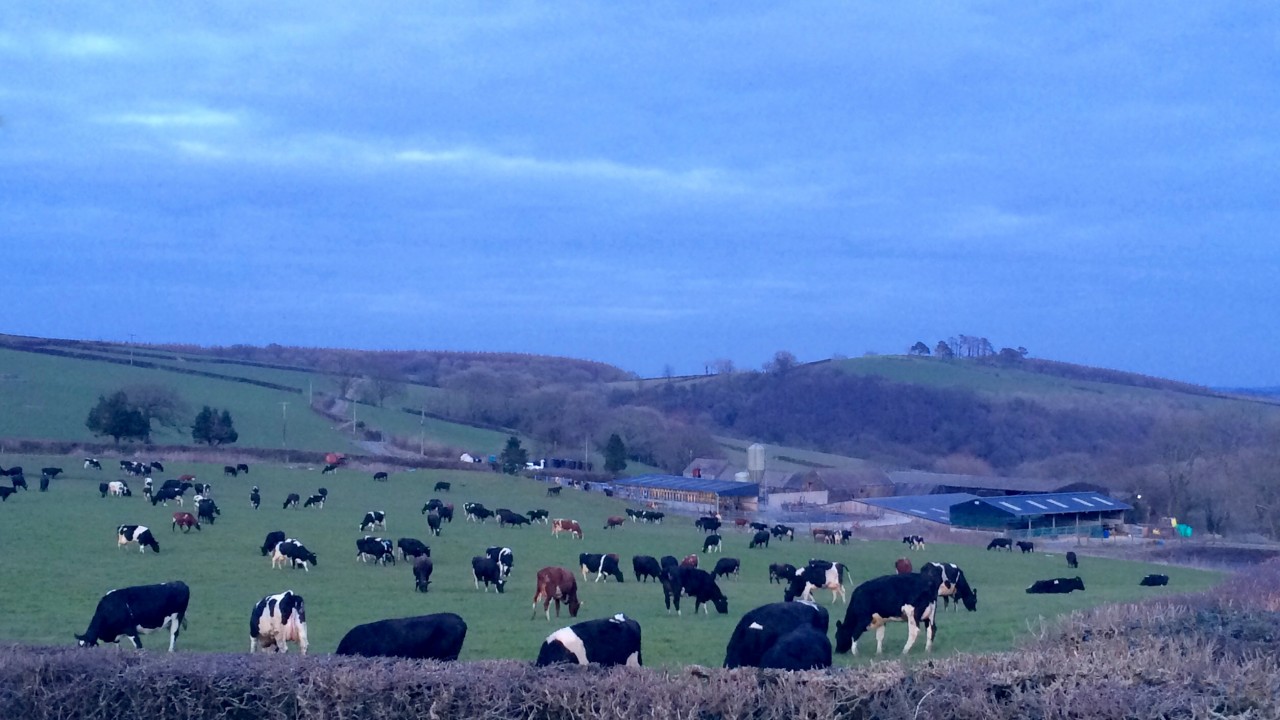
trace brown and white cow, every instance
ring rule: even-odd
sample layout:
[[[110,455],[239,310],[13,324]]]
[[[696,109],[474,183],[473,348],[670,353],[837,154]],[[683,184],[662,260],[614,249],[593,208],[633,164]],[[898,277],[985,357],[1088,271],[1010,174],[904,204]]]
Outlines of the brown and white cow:
[[[292,642],[297,645],[301,654],[306,655],[308,643],[304,599],[290,590],[262,598],[252,609],[250,621],[250,652],[254,653],[259,649],[283,653],[287,652],[287,643]]]
[[[581,606],[577,593],[577,583],[573,573],[561,567],[552,566],[538,570],[536,578],[536,590],[533,600],[533,612],[531,619],[536,618],[537,605],[542,601],[547,620],[550,621],[550,603],[555,601],[557,619],[560,615],[561,602],[566,603],[571,617],[576,617]]]
[[[562,532],[570,532],[576,539],[583,540],[583,533],[580,525],[577,521],[569,519],[554,519],[552,522],[552,534],[557,537]]]

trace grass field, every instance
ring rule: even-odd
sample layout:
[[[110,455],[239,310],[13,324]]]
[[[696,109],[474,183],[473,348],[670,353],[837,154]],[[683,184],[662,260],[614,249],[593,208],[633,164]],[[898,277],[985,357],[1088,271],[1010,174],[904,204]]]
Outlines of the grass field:
[[[723,556],[742,559],[742,578],[720,582],[730,602],[729,615],[667,616],[659,585],[635,583],[629,572],[632,554],[681,555],[700,550],[702,537],[688,518],[672,517],[663,525],[634,525],[604,532],[604,517],[622,514],[623,503],[595,494],[566,489],[561,498],[545,498],[545,486],[534,481],[479,473],[428,471],[394,473],[387,483],[374,483],[366,473],[346,470],[322,477],[318,468],[254,465],[250,475],[224,479],[218,466],[173,463],[157,481],[189,472],[212,484],[222,513],[216,524],[188,534],[170,532],[173,507],[151,506],[143,497],[100,499],[97,483],[118,478],[112,460],[103,471],[83,470],[76,458],[0,456],[0,464],[25,466],[33,488],[0,504],[0,541],[9,551],[0,556],[0,640],[67,646],[85,628],[102,593],[116,587],[181,579],[191,587],[190,627],[179,640],[180,650],[247,652],[247,616],[255,600],[289,588],[307,598],[312,653],[331,653],[347,628],[377,619],[445,611],[459,612],[470,625],[461,659],[502,658],[533,659],[540,643],[559,623],[529,619],[535,570],[551,564],[576,570],[579,552],[615,552],[622,556],[627,582],[580,582],[584,620],[624,612],[642,624],[647,665],[720,664],[733,625],[749,608],[782,599],[781,587],[767,583],[767,564],[821,557],[848,563],[854,583],[889,572],[904,548],[898,543],[856,542],[844,547],[816,546],[804,538],[749,552],[746,535],[727,530]],[[1027,596],[1022,590],[1033,580],[1069,574],[1061,556],[998,553],[936,542],[911,557],[917,567],[929,560],[958,562],[979,592],[979,610],[941,617],[937,653],[1009,650],[1044,618],[1102,603],[1203,589],[1218,581],[1217,573],[1161,566],[1172,578],[1168,589],[1139,588],[1136,581],[1153,566],[1083,557],[1079,572],[1089,590],[1067,596]],[[416,593],[408,565],[385,568],[354,561],[359,522],[366,509],[388,512],[387,538],[416,537],[430,544],[436,565],[430,593]],[[582,522],[587,539],[553,538],[547,526],[508,528],[466,522],[460,509],[467,500],[520,511],[537,508]],[[515,569],[505,595],[475,590],[470,575],[470,558],[496,543],[514,548]],[[320,559],[313,571],[273,570],[258,550],[266,533],[278,529],[302,540]],[[457,507],[458,517],[438,538],[429,538],[420,510],[436,480],[452,480],[453,492],[440,496]],[[115,527],[126,522],[150,525],[161,543],[161,554],[116,548]],[[311,494],[322,485],[331,491],[325,509],[281,510],[286,493]],[[38,468],[50,464],[67,470],[45,494],[35,491]],[[905,638],[905,626],[891,626],[885,645],[896,653]],[[260,485],[264,503],[257,512],[248,507],[249,488]],[[865,662],[871,639],[863,638],[863,659],[839,658],[837,664]],[[143,639],[146,648],[162,647],[165,640],[155,635]],[[818,599],[829,607],[830,592],[819,591]],[[832,620],[843,618],[844,605],[837,605]]]

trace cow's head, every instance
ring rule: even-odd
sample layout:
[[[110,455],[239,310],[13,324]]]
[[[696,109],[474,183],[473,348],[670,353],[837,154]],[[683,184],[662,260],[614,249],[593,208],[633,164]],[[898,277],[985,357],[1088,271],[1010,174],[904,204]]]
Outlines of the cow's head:
[[[976,588],[970,588],[969,593],[960,597],[967,611],[976,611],[977,605],[977,595]]]
[[[727,614],[728,610],[728,602],[726,597],[722,594],[717,597],[712,599],[712,603],[719,614]]]
[[[836,640],[834,650],[838,653],[842,654],[847,653],[852,649],[853,641],[853,625],[837,620],[836,625],[835,636]]]
[[[77,639],[79,647],[97,647],[98,643],[98,639],[93,634],[86,634],[84,635],[76,634],[73,636]]]

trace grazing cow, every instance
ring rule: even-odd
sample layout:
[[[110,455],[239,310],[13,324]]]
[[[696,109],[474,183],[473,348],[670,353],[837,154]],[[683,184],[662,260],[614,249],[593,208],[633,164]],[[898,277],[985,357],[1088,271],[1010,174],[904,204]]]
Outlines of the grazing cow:
[[[558,619],[562,602],[566,604],[571,617],[577,617],[581,604],[577,596],[577,583],[574,574],[565,568],[552,566],[543,568],[536,573],[536,589],[533,601],[533,613],[530,618],[535,619],[539,602],[543,603],[544,613],[550,622],[550,605],[554,600]]]
[[[907,557],[900,557],[895,562],[895,570],[897,574],[909,574],[913,572],[912,562]]]
[[[302,506],[306,508],[314,506],[318,509],[323,509],[324,503],[327,497],[323,495],[316,494],[308,497]]]
[[[792,527],[780,524],[777,524],[772,527],[770,531],[774,538],[779,539],[786,536],[789,540],[794,541],[795,532]]]
[[[144,552],[147,547],[152,548],[155,553],[160,553],[160,547],[150,530],[146,526],[129,524],[119,526],[117,531],[118,539],[118,547],[124,547],[131,543],[137,543],[140,552]]]
[[[308,644],[304,598],[288,590],[282,593],[267,596],[258,601],[252,609],[249,623],[250,635],[250,654],[260,649],[280,653],[287,653],[287,642],[293,642],[297,644],[300,654],[306,656]]]
[[[867,630],[876,629],[877,655],[882,652],[885,623],[892,621],[905,621],[908,625],[908,638],[902,653],[906,654],[914,644],[921,626],[924,626],[926,652],[931,650],[937,627],[934,616],[936,607],[937,587],[932,579],[916,573],[901,575],[886,575],[866,581],[855,588],[843,622],[837,621],[835,635],[835,651],[842,654],[851,651],[856,655],[858,638]]]
[[[386,530],[386,517],[384,511],[367,511],[364,516],[360,524],[359,529],[363,531],[375,529]]]
[[[179,506],[183,506],[184,502],[183,497],[183,488],[169,488],[163,487],[158,491],[154,492],[151,496],[151,503],[153,506],[160,504],[167,506],[168,500],[174,500]]]
[[[583,539],[583,533],[580,524],[576,521],[568,519],[555,519],[552,523],[552,532],[553,536],[558,536],[562,532],[568,532],[579,540]]]
[[[484,582],[486,594],[491,583],[495,586],[499,594],[504,593],[505,578],[498,563],[486,556],[475,556],[472,560],[473,577],[476,589],[480,588],[480,583]]]
[[[97,646],[99,641],[117,643],[121,637],[128,636],[137,650],[143,648],[139,635],[169,627],[169,652],[174,651],[177,637],[186,624],[186,614],[190,595],[188,586],[180,580],[161,584],[126,587],[109,591],[101,598],[85,633],[75,636],[80,647]]]
[[[433,562],[429,555],[424,555],[416,558],[413,564],[413,573],[415,580],[415,589],[419,592],[425,593],[428,592],[431,576],[433,569]]]
[[[223,470],[225,476],[229,476],[234,477],[238,475],[238,472],[235,466],[231,465],[226,465]]]
[[[322,469],[322,475],[335,473],[337,469],[337,464],[326,464]]]
[[[968,582],[962,570],[953,563],[945,563],[931,562],[924,565],[921,569],[921,574],[937,581],[938,585],[938,596],[943,599],[944,610],[953,605],[957,609],[962,602],[968,611],[976,611],[977,603],[977,591]]]
[[[619,582],[624,582],[624,576],[619,566],[619,557],[615,554],[583,553],[579,556],[580,565],[584,581],[585,581],[589,572],[596,572],[595,582],[599,582],[602,576],[607,575],[613,576]]]
[[[650,577],[655,580],[659,580],[661,571],[661,567],[658,560],[649,555],[637,555],[633,557],[633,569],[635,576],[637,582],[647,581]]]
[[[708,536],[704,539],[702,551],[703,553],[712,552],[720,552],[722,549],[722,537],[718,534],[713,534]]]
[[[724,664],[724,668],[754,667],[790,670],[824,669],[832,665],[832,647],[828,639],[829,617],[827,611],[817,604],[802,602],[781,602],[760,606],[746,614],[737,624],[728,644]]]
[[[445,505],[439,498],[432,498],[424,505],[420,512],[420,514],[424,515],[433,510],[437,510]]]
[[[754,521],[749,523],[749,527],[755,531],[765,531],[769,529],[768,524],[762,522]]]
[[[1018,541],[1016,544],[1017,546],[1023,554],[1034,552],[1035,547],[1034,542],[1028,541]]]
[[[762,530],[756,532],[749,545],[749,549],[754,549],[758,546],[768,547],[770,540],[770,533]]]
[[[317,556],[296,540],[288,539],[276,545],[272,559],[273,569],[277,566],[283,567],[286,562],[295,569],[300,567],[309,573],[309,567],[318,565]]]
[[[594,663],[604,666],[642,666],[641,645],[641,628],[637,622],[620,613],[612,617],[586,621],[559,630],[547,637],[540,649],[536,662],[537,667],[563,663],[585,665]]]
[[[508,525],[517,526],[530,524],[529,519],[523,515],[507,510],[504,512],[497,512],[499,527],[504,527]]]
[[[844,566],[840,563],[835,563],[819,560],[812,560],[805,568],[798,569],[791,579],[790,584],[784,591],[784,600],[789,602],[800,596],[801,600],[811,601],[813,589],[824,588],[833,592],[832,603],[835,603],[837,598],[847,603],[843,582]]]
[[[108,494],[119,497],[129,497],[132,495],[131,491],[126,482],[122,480],[108,482]]]
[[[442,481],[435,483],[433,490],[438,492],[441,491],[451,491],[451,483]]]
[[[14,488],[8,487],[0,486],[0,501],[7,501],[8,497],[15,492]]]
[[[546,491],[546,497],[559,497],[562,487],[558,486],[553,487],[549,487]]]
[[[791,580],[796,574],[796,569],[793,565],[784,563],[773,563],[769,565],[769,579],[770,583],[789,584]]]
[[[644,510],[638,513],[637,517],[642,520],[648,523],[652,523],[661,524],[666,514],[658,511]]]
[[[384,471],[379,471],[373,475],[373,481],[387,481],[389,477],[388,473]]]
[[[921,550],[925,549],[925,537],[918,535],[904,536],[902,540],[903,544],[907,544],[910,550]]]
[[[209,498],[202,498],[196,502],[198,518],[212,525],[216,522],[216,517],[220,515],[220,510],[213,499]]]
[[[430,557],[430,548],[426,544],[419,540],[414,538],[401,538],[397,540],[396,546],[400,551],[402,561],[412,557],[416,558],[423,556]]]
[[[466,513],[468,521],[472,521],[484,523],[487,518],[494,516],[495,512],[485,508],[482,504],[476,503],[466,503],[464,506],[464,512]]]
[[[287,534],[283,531],[278,530],[272,531],[267,534],[261,549],[262,556],[266,556],[274,551],[277,545],[287,539]]]
[[[24,476],[21,472],[14,474],[10,473],[10,479],[12,486],[15,490],[19,488],[26,490],[30,490]]]
[[[739,577],[740,567],[740,563],[738,559],[734,558],[720,558],[717,562],[711,574],[718,579],[724,577],[731,575],[736,579]]]
[[[1069,568],[1074,569],[1078,568],[1078,557],[1074,551],[1068,551],[1066,554],[1066,561]]]
[[[172,516],[171,532],[175,531],[177,527],[182,527],[185,534],[193,527],[198,530],[202,530],[199,520],[189,512],[175,512]]]
[[[299,494],[295,493],[289,493],[286,498],[281,509],[286,509],[290,507],[296,508],[301,499]]]
[[[986,550],[999,549],[1004,549],[1012,552],[1012,540],[1005,538],[995,538],[997,539],[992,539],[986,547]]]
[[[335,654],[369,657],[394,657],[443,661],[453,661],[458,658],[467,630],[467,625],[461,617],[453,613],[441,613],[430,615],[384,620],[356,626],[342,637]]]
[[[1140,586],[1148,587],[1167,586],[1169,579],[1167,575],[1163,574],[1148,574],[1139,582]],[[1083,590],[1083,586],[1081,586],[1080,590]]]
[[[237,472],[240,474],[249,474],[249,465],[242,463],[236,465]]]
[[[100,460],[93,458],[84,458],[84,469],[94,468],[93,469],[101,470],[102,468]]]
[[[697,568],[699,564],[698,555],[696,554],[690,554],[681,560],[679,566],[684,567]]]
[[[698,568],[681,567],[673,571],[664,571],[661,579],[664,590],[664,600],[669,613],[672,606],[680,615],[680,596],[684,594],[695,599],[695,613],[700,609],[708,615],[707,604],[714,604],[719,614],[726,614],[728,610],[727,598],[725,597],[711,574]]]
[[[1036,581],[1024,591],[1028,594],[1066,594],[1076,590],[1085,591],[1085,585],[1079,576],[1072,578],[1059,578]]]
[[[149,463],[149,468],[154,471],[160,473],[165,472],[163,464],[158,461],[153,461]]]
[[[526,512],[526,515],[531,522],[540,522],[545,525],[549,523],[549,510],[543,509],[537,509]]]
[[[106,482],[101,482],[98,487],[100,494],[102,498],[106,498],[111,486]],[[10,489],[11,493],[13,491]]]
[[[679,561],[674,556],[664,555],[659,562],[661,570],[675,569],[679,567]]]
[[[702,530],[705,533],[712,533],[719,529],[721,525],[721,521],[717,518],[713,516],[705,516],[698,518],[695,522],[695,526]]]
[[[41,469],[41,475],[50,479],[56,479],[58,475],[62,473],[63,469],[56,467],[45,467]]]
[[[497,563],[504,579],[508,578],[514,566],[514,554],[510,547],[492,546],[485,549],[485,556],[493,560]]]
[[[358,550],[356,559],[367,563],[370,558],[380,565],[395,564],[395,559],[392,542],[386,539],[368,536],[356,540]]]
[[[602,529],[610,529],[624,525],[625,519],[619,516],[611,516],[606,519],[606,524]]]
[[[434,536],[439,537],[441,530],[442,520],[439,512],[433,510],[427,514],[427,523],[430,531]]]
[[[736,518],[734,521],[735,527],[737,530],[745,532],[749,521],[745,518]]]

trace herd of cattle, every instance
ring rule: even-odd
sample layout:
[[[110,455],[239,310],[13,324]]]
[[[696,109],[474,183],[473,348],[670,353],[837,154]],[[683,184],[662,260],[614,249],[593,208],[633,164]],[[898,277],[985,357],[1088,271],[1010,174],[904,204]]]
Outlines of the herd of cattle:
[[[846,593],[847,570],[843,563],[813,558],[803,568],[777,562],[769,566],[769,582],[783,585],[783,601],[754,608],[738,621],[727,646],[724,667],[756,667],[794,670],[830,667],[833,652],[857,654],[857,640],[875,629],[877,654],[882,651],[886,623],[899,620],[908,626],[905,655],[924,631],[926,651],[931,649],[937,630],[937,604],[977,610],[977,591],[956,564],[929,562],[916,571],[905,556],[895,563],[896,573],[867,580]],[[101,598],[86,632],[75,637],[83,647],[128,638],[141,649],[140,634],[168,628],[171,652],[185,623],[190,591],[183,581],[114,589]],[[456,660],[466,635],[467,624],[455,613],[378,621],[353,628],[339,643],[337,654]],[[694,612],[728,614],[730,602],[716,581],[740,576],[740,560],[721,556],[709,572],[699,568],[698,553],[684,557],[636,555],[631,560],[635,581],[660,584],[667,612],[681,613],[681,598],[692,598]],[[538,665],[562,662],[613,665],[642,665],[640,624],[619,614],[568,626],[548,635],[537,656]],[[305,655],[308,647],[305,600],[291,590],[261,598],[250,610],[250,650],[285,652],[291,642]],[[192,512],[174,512],[171,530],[199,530],[222,514],[212,498],[213,487],[188,475],[153,486],[150,472],[163,472],[163,464],[121,460],[121,471],[144,479],[143,495],[153,504],[183,503],[187,491],[194,491]],[[430,546],[415,538],[388,539],[367,534],[356,540],[356,560],[386,565],[411,561],[415,590],[428,593],[433,569]],[[582,606],[575,572],[554,565],[537,570],[532,618],[542,612],[549,622],[552,602],[558,619],[563,604],[574,619]],[[582,523],[538,509],[524,513],[467,502],[462,505],[467,521],[482,523],[493,516],[502,525],[548,524],[554,536],[564,532],[581,541]],[[516,561],[511,547],[492,546],[472,559],[473,586],[503,593]],[[319,558],[300,541],[279,530],[267,534],[260,551],[276,567],[312,569]],[[582,581],[626,580],[617,553],[580,553],[578,560]],[[770,540],[795,540],[795,528],[736,519],[736,528],[755,531],[747,549],[767,548]],[[117,528],[118,545],[160,552],[159,542],[148,526],[124,523]],[[453,521],[454,506],[433,497],[422,509],[430,533],[439,537],[443,523]],[[720,516],[702,516],[693,525],[704,533],[702,553],[723,552]],[[1081,577],[1038,580],[1026,589],[1027,593],[1067,593],[1085,589]],[[829,614],[812,596],[815,589],[831,590],[831,602],[847,604],[844,620],[835,622],[835,646],[828,640]],[[607,530],[633,523],[663,523],[664,512],[626,509],[626,518],[611,515],[602,527]],[[814,543],[846,544],[851,540],[850,530],[812,529]],[[362,533],[386,529],[386,512],[370,509],[357,526]],[[0,500],[26,485],[21,468],[0,469],[0,476],[11,477],[12,487],[0,487]],[[99,484],[101,497],[133,495],[126,479]],[[302,507],[323,508],[329,490],[321,487]],[[902,539],[911,550],[923,550],[926,539],[916,534]],[[63,471],[58,468],[42,468],[42,490]],[[1166,575],[1147,575],[1141,586],[1167,585]],[[1012,549],[1012,540],[993,539],[986,549]],[[229,476],[249,473],[247,464],[224,468]],[[261,505],[260,489],[254,485],[249,500],[255,510]],[[291,492],[282,507],[296,507],[302,498]],[[1036,550],[1030,541],[1015,543],[1024,554]],[[1066,553],[1068,568],[1079,567],[1075,552]],[[100,461],[86,457],[84,467],[101,469]],[[436,491],[449,491],[449,483],[437,483]]]

